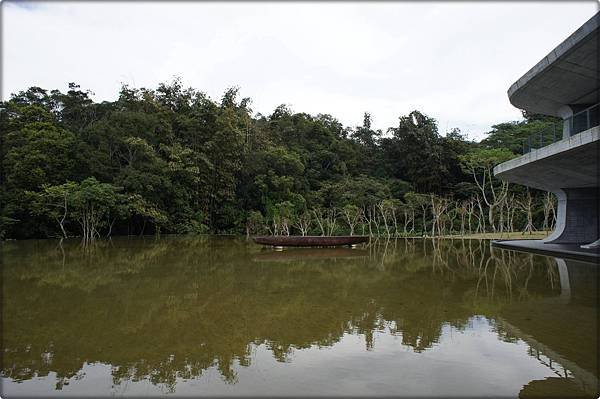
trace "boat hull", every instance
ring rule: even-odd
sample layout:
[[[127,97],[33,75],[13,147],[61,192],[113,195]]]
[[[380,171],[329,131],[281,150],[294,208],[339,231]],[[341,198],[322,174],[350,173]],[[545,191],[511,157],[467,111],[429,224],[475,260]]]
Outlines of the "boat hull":
[[[268,245],[278,247],[325,247],[355,245],[367,242],[370,238],[367,236],[258,236],[252,238],[257,244]]]

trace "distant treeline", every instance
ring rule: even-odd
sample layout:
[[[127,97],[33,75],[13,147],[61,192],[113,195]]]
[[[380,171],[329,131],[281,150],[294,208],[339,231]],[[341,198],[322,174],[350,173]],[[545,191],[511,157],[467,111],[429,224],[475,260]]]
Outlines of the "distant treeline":
[[[86,238],[163,233],[380,234],[390,235],[441,234],[490,231],[525,230],[550,227],[554,217],[554,197],[497,181],[490,171],[495,164],[520,154],[523,139],[549,126],[554,119],[524,114],[524,121],[497,124],[480,143],[469,141],[457,128],[441,136],[435,120],[418,111],[399,117],[398,124],[383,131],[371,128],[371,116],[365,112],[362,126],[346,127],[330,115],[295,113],[283,104],[270,115],[253,114],[250,98],[238,99],[238,88],[229,88],[218,102],[193,88],[184,88],[178,79],[152,90],[122,87],[117,101],[96,103],[90,97],[91,93],[72,83],[66,93],[34,87],[16,94],[0,105],[1,196],[0,213],[0,238],[80,236]]]

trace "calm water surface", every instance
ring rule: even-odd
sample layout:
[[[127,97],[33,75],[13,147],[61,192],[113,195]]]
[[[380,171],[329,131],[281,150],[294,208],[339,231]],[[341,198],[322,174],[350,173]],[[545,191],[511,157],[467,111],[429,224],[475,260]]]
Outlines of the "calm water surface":
[[[598,265],[490,248],[487,241],[384,240],[362,249],[292,249],[281,252],[268,251],[237,237],[202,237],[198,238],[114,239],[83,248],[77,241],[37,241],[3,243],[2,397],[57,396],[341,395],[557,397],[598,397],[597,325]]]

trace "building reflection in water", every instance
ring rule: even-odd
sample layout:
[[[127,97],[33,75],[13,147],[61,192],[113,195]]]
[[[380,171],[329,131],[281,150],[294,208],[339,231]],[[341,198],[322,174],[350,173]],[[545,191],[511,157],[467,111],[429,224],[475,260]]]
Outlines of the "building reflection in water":
[[[530,356],[549,369],[553,377],[529,382],[521,388],[520,396],[527,397],[550,390],[593,395],[598,391],[598,374],[596,333],[597,265],[490,248],[489,242],[470,240],[379,240],[360,250],[294,250],[272,253],[239,239],[202,237],[191,239],[115,239],[84,248],[73,242],[34,241],[4,244],[3,375],[7,381],[25,381],[50,375],[55,376],[55,390],[87,377],[81,373],[86,364],[110,364],[114,386],[129,381],[147,381],[173,392],[179,384],[215,368],[230,385],[238,381],[237,372],[252,364],[257,346],[264,346],[278,362],[294,364],[297,352],[310,349],[333,348],[348,336],[363,336],[366,352],[377,348],[377,337],[383,333],[396,336],[402,346],[414,353],[428,353],[440,343],[448,327],[460,332],[470,328],[475,317],[485,317],[503,343],[526,342]]]

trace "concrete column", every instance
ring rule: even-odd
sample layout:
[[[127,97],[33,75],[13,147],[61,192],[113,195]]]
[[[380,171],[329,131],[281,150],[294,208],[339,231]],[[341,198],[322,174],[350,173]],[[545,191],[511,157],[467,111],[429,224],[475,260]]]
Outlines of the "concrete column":
[[[563,106],[557,110],[557,115],[563,119],[563,123],[562,138],[566,139],[570,137],[570,119],[567,118],[569,118],[573,115],[573,111],[571,107],[567,105]]]
[[[578,244],[582,245],[592,243],[600,238],[600,226],[599,219],[600,209],[598,192],[598,188],[567,188],[560,190],[553,190],[558,197],[557,221],[555,231],[543,242],[557,244]]]
[[[562,138],[564,139],[568,139],[570,136],[570,125],[571,123],[570,119],[567,119],[563,120],[563,127]]]

